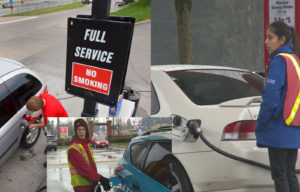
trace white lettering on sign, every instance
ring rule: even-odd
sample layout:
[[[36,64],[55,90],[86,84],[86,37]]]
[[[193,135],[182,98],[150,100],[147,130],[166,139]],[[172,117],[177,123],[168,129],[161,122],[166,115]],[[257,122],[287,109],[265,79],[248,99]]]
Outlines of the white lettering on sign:
[[[77,46],[75,49],[74,57],[79,57],[85,59],[86,59],[103,62],[104,63],[111,63],[113,58],[114,53],[112,52],[105,51],[93,49]]]
[[[104,39],[106,34],[106,31],[95,30],[91,29],[86,29],[84,37],[84,40],[88,40],[92,42],[106,43],[106,40]]]
[[[294,27],[295,27],[295,0],[269,0],[269,23],[271,23],[275,21],[279,21],[279,20],[284,22],[288,25]]]
[[[87,69],[86,70],[86,74],[87,76],[91,76],[95,78],[97,76],[97,72],[95,70]]]
[[[74,82],[77,83],[87,86],[93,87],[101,90],[107,91],[108,89],[108,85],[107,83],[103,83],[98,81],[93,80],[82,77],[74,76]]]
[[[90,90],[96,91],[96,92],[104,94],[109,95],[110,89],[113,73],[113,71],[96,67],[91,66],[74,62],[71,64],[73,65],[72,70],[72,78],[71,83],[72,85]]]

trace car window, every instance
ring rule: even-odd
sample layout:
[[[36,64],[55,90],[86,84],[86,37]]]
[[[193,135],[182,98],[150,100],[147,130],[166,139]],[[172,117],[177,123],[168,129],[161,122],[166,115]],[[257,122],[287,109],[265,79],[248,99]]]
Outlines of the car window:
[[[155,90],[152,83],[151,84],[151,113],[152,115],[158,113],[160,109],[160,106],[156,91]]]
[[[1,85],[0,83],[0,127],[2,127],[6,122],[12,118],[17,111],[13,102],[13,100],[9,94],[8,90],[7,89],[4,84],[3,82]]]
[[[171,161],[171,142],[154,142],[151,147],[147,156],[145,163],[145,165],[142,171],[146,174],[167,187],[168,187],[168,179],[170,178],[171,174],[170,166],[169,165]]]
[[[5,83],[12,94],[13,98],[16,100],[17,104],[17,110],[21,109],[26,103],[31,96],[33,96],[41,89],[42,85],[40,81],[31,75],[29,74],[27,74],[23,73],[25,74],[20,74],[13,77],[7,80]]]
[[[131,162],[133,165],[139,169],[141,169],[143,165],[143,161],[145,154],[147,150],[148,143],[136,143],[131,146]]]
[[[183,71],[173,71],[167,73],[186,95],[190,99],[197,105],[208,105],[219,104],[226,101],[247,97],[256,96],[260,96],[264,85],[263,78],[259,76],[254,73],[238,71],[230,70],[187,70]]]
[[[50,140],[55,140],[55,136],[47,136],[47,138],[50,142]]]

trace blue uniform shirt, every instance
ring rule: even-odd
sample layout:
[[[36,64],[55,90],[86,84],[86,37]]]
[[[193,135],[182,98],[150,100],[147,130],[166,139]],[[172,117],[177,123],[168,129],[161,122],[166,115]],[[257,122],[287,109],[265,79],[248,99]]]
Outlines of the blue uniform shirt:
[[[270,147],[281,148],[300,148],[300,127],[291,127],[286,125],[284,121],[283,114],[283,107],[287,88],[286,79],[286,64],[285,59],[281,56],[275,56],[281,53],[294,53],[290,45],[286,45],[277,49],[274,53],[270,54],[271,61],[269,65],[268,70],[265,86],[262,95],[263,102],[262,102],[255,130],[257,142],[258,145]]]

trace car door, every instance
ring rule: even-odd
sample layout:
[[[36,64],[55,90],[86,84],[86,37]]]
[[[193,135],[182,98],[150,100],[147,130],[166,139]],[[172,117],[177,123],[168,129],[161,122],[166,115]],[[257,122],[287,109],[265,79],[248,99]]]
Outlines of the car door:
[[[3,84],[2,82],[2,89],[6,92],[6,96],[5,103],[7,109],[10,113],[10,118],[1,129],[0,137],[1,143],[0,147],[3,156],[14,148],[15,149],[19,145],[24,129],[25,121],[23,118],[28,111],[25,105],[29,98],[34,95],[41,90],[42,86],[41,82],[31,75],[27,73],[20,73],[16,71],[2,77]],[[2,96],[5,97],[5,95]]]
[[[155,167],[155,162],[151,164],[152,161],[150,156],[155,153],[153,150],[157,149],[157,147],[153,147],[154,143],[150,142],[143,142],[141,143],[136,143],[130,146],[130,163],[123,165],[123,169],[120,175],[122,180],[122,191],[135,192],[146,192],[153,191],[168,192],[172,191],[164,185],[159,182],[151,172],[151,167],[153,172]],[[160,159],[161,158],[157,156],[156,159]],[[158,151],[156,153],[160,152]]]
[[[20,119],[16,118],[15,115],[17,112],[17,110],[14,103],[14,100],[1,79],[0,80],[0,165],[2,165],[5,160],[10,156],[17,147],[18,145],[18,138],[20,131]]]

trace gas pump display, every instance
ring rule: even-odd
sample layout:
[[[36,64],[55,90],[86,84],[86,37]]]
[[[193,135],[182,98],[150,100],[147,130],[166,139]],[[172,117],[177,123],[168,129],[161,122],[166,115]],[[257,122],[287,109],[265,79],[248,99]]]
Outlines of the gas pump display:
[[[300,2],[299,0],[264,0],[264,40],[266,37],[266,30],[269,24],[276,21],[282,21],[286,23],[287,25],[295,28],[298,34],[299,37],[299,32],[300,24],[299,26]],[[264,52],[265,60],[265,71],[267,65],[269,61],[269,55],[265,47],[265,54]]]

